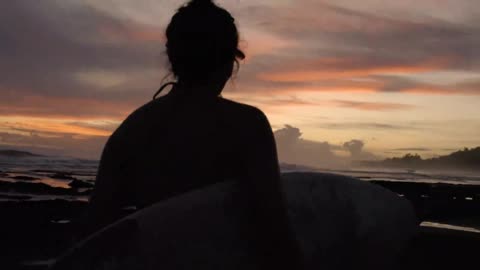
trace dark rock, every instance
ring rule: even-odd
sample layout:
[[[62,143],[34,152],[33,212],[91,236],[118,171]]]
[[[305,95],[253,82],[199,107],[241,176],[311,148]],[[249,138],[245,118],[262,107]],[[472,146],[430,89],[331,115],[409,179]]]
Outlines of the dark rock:
[[[5,181],[0,181],[0,192],[9,192],[24,193],[44,195],[71,195],[69,196],[82,195],[74,189],[70,189],[57,187],[53,187],[43,183],[18,182],[14,183]]]
[[[69,183],[69,186],[73,188],[92,188],[94,185],[90,183],[83,181],[75,179]]]
[[[14,177],[9,177],[16,180],[29,181],[39,180],[39,178],[32,177],[28,176],[12,176]]]
[[[27,200],[32,198],[31,196],[25,195],[8,194],[0,194],[0,198],[3,199],[20,200]]]
[[[59,171],[57,170],[40,169],[39,169],[38,169],[29,170],[32,172],[37,173],[59,173]]]
[[[465,185],[442,183],[419,183],[403,181],[391,182],[393,181],[380,181],[376,180],[370,182],[384,187],[396,193],[401,194],[413,204],[418,216],[419,220],[434,220],[440,222],[449,223],[455,220],[473,220],[477,225],[480,221],[480,218],[473,214],[480,212],[480,185]]]
[[[56,179],[69,180],[76,180],[76,178],[72,176],[68,173],[63,173],[60,172],[56,173],[52,175],[50,175],[50,178]]]
[[[85,196],[89,196],[91,193],[93,189],[92,188],[88,188],[90,189],[87,189],[79,191],[79,195]]]
[[[52,223],[63,224],[67,224],[71,222],[70,220],[65,220],[66,219],[62,220],[51,220]]]
[[[2,233],[0,244],[1,269],[48,269],[45,267],[23,265],[24,262],[31,262],[46,261],[59,255],[77,240],[78,231],[82,228],[78,221],[82,216],[87,203],[59,200],[53,200],[49,201],[6,201],[0,202],[0,211],[2,214],[0,225],[0,230]],[[56,221],[71,220],[70,223],[57,222],[53,223],[52,220]]]

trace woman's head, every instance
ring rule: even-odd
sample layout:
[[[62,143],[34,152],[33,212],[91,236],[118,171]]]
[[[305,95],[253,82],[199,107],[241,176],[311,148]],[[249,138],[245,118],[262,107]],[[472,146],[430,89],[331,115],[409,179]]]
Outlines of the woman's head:
[[[233,18],[228,11],[216,5],[210,0],[192,0],[176,12],[166,30],[167,44],[167,53],[170,61],[173,74],[176,76],[179,82],[192,83],[208,83],[212,81],[224,80],[224,84],[232,75],[234,63],[239,59],[243,59],[245,56],[238,48],[239,35]]]

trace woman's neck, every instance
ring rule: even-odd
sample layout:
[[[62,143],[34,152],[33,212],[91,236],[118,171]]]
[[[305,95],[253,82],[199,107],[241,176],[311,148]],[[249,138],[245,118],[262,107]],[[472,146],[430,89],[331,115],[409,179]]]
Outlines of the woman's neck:
[[[218,97],[222,91],[225,84],[217,83],[186,83],[178,82],[171,91],[176,92],[180,94],[196,98],[205,98]]]

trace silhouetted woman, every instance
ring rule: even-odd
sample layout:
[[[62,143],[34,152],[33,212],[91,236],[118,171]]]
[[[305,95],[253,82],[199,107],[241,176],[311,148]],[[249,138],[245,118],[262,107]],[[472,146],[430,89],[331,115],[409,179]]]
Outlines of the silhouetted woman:
[[[220,94],[231,76],[238,59],[243,59],[244,55],[238,48],[238,33],[232,17],[227,11],[208,0],[194,0],[179,9],[172,19],[166,31],[168,57],[171,64],[171,69],[177,80],[168,94],[152,101],[133,112],[110,137],[103,151],[94,191],[90,201],[89,218],[95,230],[114,221],[118,217],[122,208],[133,205],[140,208],[179,194],[229,179],[238,179],[248,192],[256,222],[252,235],[269,269],[297,268],[299,260],[299,251],[288,224],[274,138],[267,118],[259,109],[222,98]]]

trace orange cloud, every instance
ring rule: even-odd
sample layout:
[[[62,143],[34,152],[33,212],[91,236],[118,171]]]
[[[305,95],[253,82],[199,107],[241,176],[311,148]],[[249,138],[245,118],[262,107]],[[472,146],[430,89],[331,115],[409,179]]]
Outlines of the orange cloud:
[[[308,100],[302,99],[296,96],[259,96],[252,98],[248,96],[238,95],[232,96],[235,100],[267,108],[271,111],[278,108],[285,109],[289,107],[310,106],[337,107],[353,109],[365,111],[385,111],[406,110],[415,108],[416,106],[408,104],[381,102],[371,102],[347,100]]]
[[[0,101],[0,116],[12,116],[35,117],[63,119],[90,119],[101,119],[120,120],[125,118],[136,106],[135,104],[129,104],[125,101],[121,102],[115,101],[107,102],[99,100],[85,98],[63,97],[25,96],[20,99],[16,99],[10,102],[6,101]]]
[[[338,100],[334,100],[333,103],[337,106],[355,109],[361,110],[372,111],[383,111],[402,110],[415,108],[415,106],[407,104],[394,103],[376,102],[364,102],[358,101]]]
[[[327,80],[314,83],[308,83],[295,85],[288,82],[277,82],[272,86],[268,84],[253,85],[248,85],[241,90],[257,93],[253,99],[261,98],[261,94],[280,94],[293,96],[300,92],[342,92],[365,93],[376,93],[384,86],[384,82],[373,79],[365,79],[361,80],[346,78],[345,79]]]
[[[304,82],[308,81],[313,82],[324,80],[361,77],[380,74],[413,73],[440,70],[448,66],[449,58],[432,58],[421,63],[408,65],[404,64],[384,64],[372,65],[368,59],[330,58],[321,59],[314,61],[293,64],[290,70],[284,71],[262,72],[258,73],[257,78],[264,81],[285,82]]]
[[[432,84],[431,86],[427,85],[420,85],[418,86],[402,90],[402,92],[406,93],[417,94],[440,95],[456,95],[460,94],[465,95],[480,95],[480,89],[464,89],[461,87],[455,88],[451,86],[447,87],[433,86]]]
[[[378,92],[377,88],[373,85],[359,85],[357,86],[346,83],[345,85],[329,86],[324,86],[320,85],[318,86],[296,87],[291,87],[279,88],[276,92],[287,93],[310,92],[341,92],[364,93],[373,93]]]
[[[109,136],[112,132],[97,128],[81,126],[55,119],[32,117],[2,117],[0,120],[0,130],[6,131],[12,133],[24,134],[26,135],[31,134],[40,135],[44,137],[59,137],[67,134],[72,135],[99,136]]]
[[[145,25],[134,24],[130,22],[130,23],[119,24],[107,23],[98,26],[98,30],[101,37],[105,40],[112,42],[136,42],[138,43],[151,41],[164,43],[166,39],[164,32],[158,27],[151,26]]]
[[[246,61],[250,61],[254,57],[259,55],[274,54],[283,49],[298,47],[301,45],[298,42],[290,39],[286,39],[276,35],[269,33],[265,32],[261,32],[257,30],[252,30],[248,31],[242,32],[242,36],[244,35],[248,37],[248,41],[244,40],[241,40],[239,45],[241,49],[245,51],[246,57]]]

